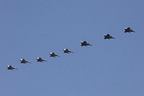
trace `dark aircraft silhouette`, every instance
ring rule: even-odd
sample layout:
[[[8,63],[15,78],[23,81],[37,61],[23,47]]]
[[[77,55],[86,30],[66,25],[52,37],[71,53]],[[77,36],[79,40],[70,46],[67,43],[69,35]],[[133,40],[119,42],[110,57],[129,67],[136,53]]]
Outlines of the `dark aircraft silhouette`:
[[[110,35],[110,34],[105,34],[104,37],[104,39],[116,39]]]
[[[53,52],[50,52],[49,55],[50,53],[50,57],[61,57]]]
[[[10,70],[16,70],[18,69],[10,65],[7,65],[7,69]]]
[[[30,63],[30,62],[24,59],[20,59],[20,61],[23,65],[24,64]]]
[[[128,27],[124,29],[125,31],[123,32],[127,33],[136,32],[134,30],[129,27]]]
[[[37,62],[45,62],[47,61],[41,58],[42,57],[37,57]]]
[[[91,44],[86,41],[81,41],[81,46],[93,46]]]
[[[69,53],[67,54],[71,53],[75,53],[71,51],[70,50],[66,48],[64,49],[63,50],[64,53]]]

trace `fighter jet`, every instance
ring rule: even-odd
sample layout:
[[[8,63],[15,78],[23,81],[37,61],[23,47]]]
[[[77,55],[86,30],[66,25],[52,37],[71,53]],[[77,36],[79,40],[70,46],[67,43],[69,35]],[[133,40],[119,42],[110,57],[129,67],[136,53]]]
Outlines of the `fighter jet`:
[[[81,41],[81,46],[93,46],[91,44],[86,41]]]
[[[50,52],[49,55],[50,53],[50,57],[61,57],[53,52]]]
[[[18,69],[10,65],[7,65],[7,70],[16,70]]]
[[[47,61],[41,58],[42,57],[37,57],[37,62],[45,62]]]
[[[71,53],[75,53],[71,51],[70,50],[66,48],[64,49],[63,50],[64,53],[69,53],[67,54]]]
[[[20,59],[20,61],[23,65],[24,64],[30,63],[30,62],[24,59]]]
[[[127,33],[136,32],[134,30],[129,27],[128,27],[124,29],[125,31],[123,32]]]
[[[104,39],[116,39],[114,37],[109,34],[105,34],[104,37]]]

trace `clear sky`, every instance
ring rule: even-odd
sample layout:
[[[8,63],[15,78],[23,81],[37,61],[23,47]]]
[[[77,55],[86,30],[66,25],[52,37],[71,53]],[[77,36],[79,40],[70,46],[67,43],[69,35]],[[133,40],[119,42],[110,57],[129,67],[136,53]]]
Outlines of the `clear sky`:
[[[0,59],[0,96],[144,96],[144,26],[144,0],[0,0]],[[93,45],[89,47],[81,47],[79,42],[85,40]],[[109,40],[104,40],[103,35],[108,33],[117,39]],[[137,32],[134,33],[124,33],[124,27],[130,27]],[[36,57],[41,57],[49,61],[45,63],[36,63]],[[54,52],[61,56],[57,58],[49,58],[49,52]],[[71,54],[63,54],[63,48],[67,48],[75,52]],[[25,58],[32,63],[25,65],[20,63],[21,58]],[[18,70],[10,71],[6,69],[7,64],[18,68]]]

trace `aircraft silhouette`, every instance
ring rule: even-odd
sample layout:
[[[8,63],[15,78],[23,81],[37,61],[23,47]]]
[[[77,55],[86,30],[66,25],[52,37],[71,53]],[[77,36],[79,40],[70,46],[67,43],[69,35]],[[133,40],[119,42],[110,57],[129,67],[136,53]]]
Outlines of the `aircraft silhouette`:
[[[10,70],[15,70],[13,69],[17,70],[18,69],[10,65],[7,65],[7,69]]]
[[[129,27],[128,27],[124,29],[125,31],[123,32],[127,33],[136,32],[134,30]]]
[[[64,49],[63,50],[64,53],[69,53],[67,54],[71,53],[75,53],[71,51],[70,50],[66,48]]]
[[[37,62],[46,62],[46,60],[42,59],[44,58],[38,57],[37,58]]]
[[[50,52],[49,55],[50,53],[50,57],[61,57],[53,52]]]
[[[24,59],[20,59],[20,63],[25,64],[30,63],[30,62]]]
[[[109,34],[105,34],[104,37],[104,39],[116,39],[114,37]]]
[[[91,44],[86,41],[81,41],[81,46],[93,46]]]

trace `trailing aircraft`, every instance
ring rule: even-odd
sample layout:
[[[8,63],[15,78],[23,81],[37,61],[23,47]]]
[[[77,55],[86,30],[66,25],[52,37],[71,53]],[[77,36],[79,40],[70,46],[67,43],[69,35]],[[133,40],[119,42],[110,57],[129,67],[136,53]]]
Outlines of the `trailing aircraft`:
[[[20,59],[20,63],[25,64],[30,63],[30,62],[24,59]]]
[[[127,33],[136,32],[134,30],[129,27],[128,27],[124,29],[124,32]]]
[[[105,34],[104,37],[104,39],[116,39],[114,37],[109,34]]]
[[[63,50],[64,53],[69,53],[67,54],[71,53],[75,53],[71,51],[70,50],[66,48],[64,49]]]
[[[81,46],[93,46],[91,44],[86,41],[81,41]]]
[[[17,70],[17,68],[16,68],[11,65],[7,65],[7,69],[10,70]]]
[[[53,52],[50,52],[49,55],[50,53],[50,57],[61,57]]]
[[[36,61],[37,59],[37,62],[45,62],[47,61],[40,57],[37,57]]]

